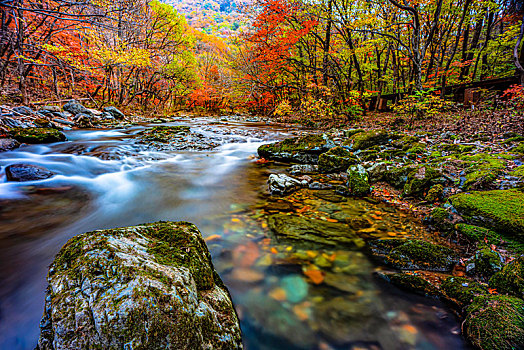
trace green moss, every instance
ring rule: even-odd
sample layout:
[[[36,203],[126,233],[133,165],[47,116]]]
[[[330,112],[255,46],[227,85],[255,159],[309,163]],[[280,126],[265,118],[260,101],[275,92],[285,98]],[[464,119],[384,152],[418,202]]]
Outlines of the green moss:
[[[486,188],[490,187],[500,174],[502,170],[488,168],[482,170],[469,172],[466,176],[466,180],[461,187],[466,190],[477,190]]]
[[[426,201],[433,203],[441,199],[443,195],[444,188],[442,184],[439,184],[432,186],[428,192],[425,198]]]
[[[524,165],[521,165],[513,170],[510,174],[513,176],[520,177],[524,177]]]
[[[186,126],[156,126],[152,128],[145,130],[140,133],[142,135],[142,139],[148,141],[154,141],[158,142],[167,143],[174,141],[182,136],[187,135],[190,131],[190,127]]]
[[[503,232],[514,237],[520,241],[524,240],[524,200],[524,193],[516,190],[496,190],[491,191],[464,193],[458,194],[450,198],[453,205],[460,215],[470,223],[475,224],[493,229],[498,232]]]
[[[494,251],[489,248],[484,248],[475,252],[475,260],[474,258],[475,266],[475,272],[479,275],[484,278],[489,278],[497,272],[502,269],[502,258],[499,253]]]
[[[322,150],[326,142],[325,138],[320,134],[312,134],[301,137],[286,139],[280,142],[275,143],[261,146],[262,147],[269,150],[270,149],[276,152],[295,152],[299,151]]]
[[[473,151],[476,147],[472,145],[452,144],[447,144],[443,143],[438,146],[440,150],[452,153],[456,153],[461,154]]]
[[[311,134],[305,136],[287,139],[276,143],[263,145],[258,148],[258,153],[260,157],[279,161],[290,162],[294,161],[301,163],[316,164],[318,161],[318,156],[322,153],[326,152],[330,149],[335,146],[326,134]]]
[[[521,256],[507,265],[503,267],[502,271],[497,273],[492,276],[489,282],[490,286],[496,289],[501,293],[506,293],[514,295],[523,298],[524,296],[524,257]]]
[[[414,154],[418,155],[422,154],[426,151],[427,147],[427,145],[422,143],[414,143],[416,144],[412,144],[410,148],[406,150],[406,153],[410,154]]]
[[[467,316],[463,324],[463,328],[467,338],[475,347],[485,350],[502,350],[521,349],[524,345],[524,302],[520,299],[512,297],[497,295],[477,296],[473,302],[467,309]]]
[[[390,167],[385,175],[385,180],[390,184],[396,188],[403,188],[408,179],[408,175],[413,171],[414,167],[412,166],[405,166],[401,167]]]
[[[524,155],[524,142],[521,142],[518,146],[512,149],[511,152],[514,153],[522,155]]]
[[[372,131],[364,132],[353,135],[351,139],[352,145],[352,149],[357,150],[361,150],[369,148],[373,146],[387,143],[391,135],[390,133],[384,130],[376,130]]]
[[[445,209],[440,207],[437,207],[432,210],[431,215],[432,220],[437,223],[442,223],[447,220],[448,220],[450,216],[449,212]]]
[[[441,284],[440,288],[446,298],[447,298],[461,309],[462,309],[471,304],[473,300],[476,296],[488,294],[487,288],[479,283],[468,279],[463,277],[449,277]]]
[[[397,268],[402,269],[414,270],[421,269],[433,271],[450,271],[454,264],[456,259],[454,251],[452,249],[442,246],[419,240],[410,240],[405,243],[393,249],[386,257],[385,262]]]
[[[348,130],[344,130],[344,137],[349,138],[356,134],[361,133],[366,131],[363,129],[350,129]]]
[[[406,184],[404,186],[404,195],[411,196],[421,195],[433,185],[438,183],[442,181],[442,174],[440,170],[429,166],[423,166],[416,169],[409,173]]]
[[[335,172],[346,171],[349,167],[351,165],[358,163],[358,159],[353,155],[353,153],[341,147],[334,147],[327,152],[320,155],[318,162],[319,170],[323,172]]]
[[[370,187],[366,170],[360,165],[355,166],[351,166],[348,170],[348,187],[352,194],[356,196],[364,196],[370,193]]]
[[[394,285],[402,289],[427,296],[431,296],[438,295],[438,289],[429,282],[416,274],[396,273],[387,275],[387,280]]]
[[[65,141],[66,139],[65,135],[61,132],[55,129],[45,128],[18,128],[10,130],[10,133],[14,139],[20,142],[34,144],[48,143]]]
[[[454,225],[456,229],[461,235],[469,240],[476,242],[485,242],[489,244],[494,244],[498,246],[501,246],[516,252],[524,252],[524,245],[521,243],[509,237],[507,237],[503,234],[500,234],[494,231],[482,227],[462,223]]]

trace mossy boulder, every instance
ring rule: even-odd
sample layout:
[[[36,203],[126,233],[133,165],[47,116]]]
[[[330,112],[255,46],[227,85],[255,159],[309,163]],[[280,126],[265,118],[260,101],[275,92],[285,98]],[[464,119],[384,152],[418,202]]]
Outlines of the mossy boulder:
[[[436,184],[441,184],[445,182],[445,179],[443,178],[441,170],[428,166],[422,166],[410,172],[407,178],[407,182],[405,183],[404,188],[403,194],[407,196],[418,196],[422,195],[432,186]]]
[[[521,142],[518,146],[512,149],[511,152],[514,153],[521,155],[524,155],[524,142]]]
[[[344,148],[340,147],[335,147],[324,153],[320,154],[318,161],[318,166],[320,171],[323,172],[328,173],[346,171],[350,165],[358,164],[358,160],[353,154],[353,153]]]
[[[418,143],[420,139],[419,137],[415,136],[405,135],[398,139],[391,142],[391,145],[396,148],[403,149],[401,150],[406,151],[411,148],[412,148],[412,145]]]
[[[501,255],[498,252],[494,251],[487,247],[486,247],[475,252],[474,260],[475,266],[475,273],[485,279],[489,279],[493,275],[498,272],[502,270],[503,264]]]
[[[464,277],[457,277],[451,276],[442,282],[440,289],[445,299],[456,305],[460,311],[472,303],[473,300],[476,296],[488,294],[488,290],[487,287],[479,283],[468,279]]]
[[[416,274],[398,273],[379,273],[379,276],[394,285],[401,289],[414,293],[419,294],[426,296],[436,296],[440,293],[437,288],[427,280]]]
[[[166,143],[172,142],[178,140],[186,135],[190,132],[190,126],[156,126],[149,129],[147,129],[139,133],[142,139],[146,141],[153,141],[157,142]]]
[[[514,237],[520,241],[524,241],[524,193],[517,190],[496,190],[492,191],[461,193],[450,198],[452,204],[461,216],[469,223],[492,229],[498,232],[507,234]]]
[[[441,199],[442,199],[443,195],[444,189],[443,185],[439,184],[436,184],[431,187],[428,192],[425,198],[425,200],[431,203],[433,203]]]
[[[385,130],[374,130],[370,131],[358,133],[353,136],[344,144],[354,150],[363,150],[374,146],[386,144],[389,140],[392,134]]]
[[[66,136],[58,130],[50,128],[18,128],[10,130],[10,133],[14,139],[19,142],[33,144],[41,144],[46,143],[61,142],[66,140]]]
[[[384,177],[384,180],[396,188],[399,189],[403,188],[408,180],[408,175],[416,168],[412,165],[406,165],[408,166],[396,167],[390,167]]]
[[[89,232],[74,237],[60,250],[49,269],[44,316],[41,323],[41,333],[38,343],[38,349],[125,349],[238,349],[242,348],[239,322],[228,292],[213,267],[210,254],[200,233],[194,225],[184,222],[159,222],[137,226]]]
[[[465,337],[477,348],[485,350],[501,350],[524,349],[524,301],[514,297],[498,295],[484,295],[475,297],[472,304],[467,309],[467,315],[463,324],[463,329]]]
[[[351,231],[347,225],[338,223],[334,223],[292,215],[276,214],[267,217],[268,226],[277,239],[296,242],[304,244],[310,243],[329,246],[337,246],[342,245],[355,247],[362,247],[365,243]]]
[[[514,295],[524,299],[524,257],[521,256],[516,259],[510,263],[503,267],[502,271],[498,272],[492,276],[489,281],[489,285],[494,288],[501,293],[505,293]]]
[[[439,271],[444,272],[452,269],[457,260],[455,252],[450,248],[420,240],[407,240],[406,242],[393,248],[390,252],[385,255],[385,262],[389,265],[402,270],[418,270]]]
[[[287,139],[276,143],[263,145],[258,148],[258,153],[260,157],[267,159],[285,162],[293,162],[307,164],[317,164],[319,159],[319,155],[328,151],[336,145],[333,142],[325,133],[321,135],[308,135],[301,137]]]
[[[461,188],[465,190],[475,190],[490,189],[494,183],[494,182],[501,173],[499,169],[485,168],[486,169],[475,170],[468,172],[465,177],[465,181],[461,184]]]
[[[347,170],[348,174],[348,188],[353,196],[364,196],[369,194],[371,189],[369,184],[367,172],[361,164],[352,166]]]

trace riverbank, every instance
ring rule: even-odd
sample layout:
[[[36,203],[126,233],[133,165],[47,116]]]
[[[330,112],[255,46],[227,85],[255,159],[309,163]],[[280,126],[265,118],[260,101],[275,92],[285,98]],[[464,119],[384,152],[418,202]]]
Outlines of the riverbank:
[[[485,349],[500,349],[506,346],[519,347],[524,344],[524,326],[522,322],[522,273],[520,269],[524,242],[524,191],[524,137],[516,133],[471,135],[448,132],[419,132],[409,134],[384,130],[349,129],[313,136],[306,136],[259,148],[258,154],[265,159],[280,162],[310,164],[306,166],[291,166],[287,172],[296,177],[274,179],[270,187],[275,194],[289,193],[303,186],[331,191],[330,196],[368,196],[414,212],[433,232],[423,237],[411,237],[408,233],[383,238],[376,228],[360,228],[356,234],[371,247],[373,254],[393,270],[379,273],[386,280],[404,289],[424,295],[439,297],[449,303],[465,320],[463,330],[465,336],[474,346]],[[290,234],[285,224],[275,225],[270,220],[269,224],[276,236]],[[312,239],[318,243],[325,243],[329,238],[319,236]],[[287,220],[291,227],[294,221],[288,216]]]

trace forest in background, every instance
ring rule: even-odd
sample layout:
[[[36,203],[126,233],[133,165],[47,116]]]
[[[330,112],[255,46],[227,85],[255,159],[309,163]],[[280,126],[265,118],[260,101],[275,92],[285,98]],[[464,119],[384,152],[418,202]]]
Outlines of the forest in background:
[[[26,104],[81,97],[97,106],[112,105],[147,114],[169,113],[183,109],[191,109],[202,112],[231,112],[239,110],[285,118],[299,118],[315,121],[343,117],[349,119],[361,115],[370,96],[401,92],[410,96],[397,109],[420,108],[430,110],[445,110],[450,102],[438,97],[442,87],[458,83],[513,76],[524,77],[523,6],[518,0],[436,0],[395,0],[381,1],[359,0],[262,0],[234,5],[235,18],[222,16],[232,12],[232,2],[203,2],[206,22],[194,19],[198,12],[180,13],[171,5],[154,0],[98,0],[78,2],[63,0],[0,0],[2,12],[0,39],[0,79],[4,103],[16,101]],[[521,86],[515,86],[504,93],[521,106],[524,96]],[[225,17],[229,27],[226,32],[210,25],[209,21],[224,22]]]

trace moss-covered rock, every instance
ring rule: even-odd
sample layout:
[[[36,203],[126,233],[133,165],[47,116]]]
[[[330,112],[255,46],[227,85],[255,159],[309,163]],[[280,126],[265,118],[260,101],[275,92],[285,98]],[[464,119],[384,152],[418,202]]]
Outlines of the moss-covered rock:
[[[409,240],[404,243],[394,248],[386,255],[385,260],[386,263],[396,268],[403,270],[417,270],[440,271],[450,271],[453,267],[457,259],[455,252],[451,249],[447,247],[419,240]]]
[[[475,347],[485,350],[505,350],[520,349],[524,348],[524,301],[520,299],[513,297],[498,295],[485,295],[476,297],[473,302],[467,309],[467,315],[463,324],[463,328],[465,336]]]
[[[461,310],[471,304],[474,298],[480,295],[488,294],[487,288],[479,283],[463,277],[452,277],[447,278],[440,286],[441,291],[444,297],[457,306]]]
[[[348,170],[348,187],[352,195],[357,196],[364,196],[370,194],[370,187],[368,179],[367,172],[363,166],[359,164],[360,165],[351,166]]]
[[[63,133],[58,130],[50,128],[18,128],[10,130],[10,133],[14,139],[20,142],[32,144],[37,144],[58,142],[65,141],[66,137]]]
[[[524,244],[514,239],[503,234],[498,233],[492,230],[482,227],[461,223],[455,225],[456,231],[463,237],[473,242],[482,243],[494,244],[498,246],[502,246],[515,252],[524,252]]]
[[[501,170],[490,168],[486,168],[484,169],[471,171],[466,174],[465,180],[461,186],[462,189],[467,190],[474,190],[489,189],[497,178],[501,173]]]
[[[433,203],[441,199],[442,199],[443,195],[444,187],[440,184],[436,184],[438,185],[433,185],[428,192],[425,198],[425,200],[431,203]]]
[[[496,190],[492,191],[461,193],[450,198],[452,204],[459,213],[468,223],[494,229],[495,231],[508,234],[513,236],[520,241],[524,241],[524,193],[516,190]]]
[[[344,144],[354,150],[362,150],[378,145],[382,145],[386,144],[392,135],[388,131],[382,130],[374,130],[370,131],[358,133],[352,136],[350,140]]]
[[[346,171],[350,165],[358,164],[358,160],[353,154],[353,153],[344,148],[340,147],[335,147],[324,153],[320,154],[318,161],[318,166],[320,171],[328,173]]]
[[[379,273],[379,276],[394,285],[402,289],[413,293],[420,294],[426,296],[436,296],[440,293],[437,288],[427,280],[416,274],[396,273]]]
[[[285,162],[294,162],[308,164],[317,164],[318,162],[319,155],[336,146],[327,135],[323,134],[321,135],[308,135],[301,137],[287,139],[280,142],[260,146],[258,149],[258,153],[260,157],[267,159]]]
[[[38,348],[43,349],[73,348],[92,349],[121,349],[125,348],[142,349],[236,349],[242,347],[239,323],[228,292],[213,267],[209,252],[201,235],[194,225],[184,222],[159,222],[139,226],[90,232],[73,237],[60,251],[49,269],[46,302]]]
[[[408,179],[408,175],[416,168],[412,165],[397,167],[390,167],[384,177],[384,180],[393,186],[398,189],[403,188],[406,183]]]
[[[475,252],[474,262],[475,264],[475,273],[484,278],[488,279],[497,272],[501,271],[503,264],[501,255],[497,252],[490,249],[486,247]]]
[[[437,184],[445,182],[442,176],[442,172],[438,169],[428,166],[423,166],[416,169],[409,173],[406,184],[404,186],[404,195],[411,196],[416,196],[424,194],[431,186]]]
[[[164,143],[168,143],[176,140],[186,135],[190,132],[190,127],[186,126],[156,126],[149,129],[140,132],[141,138],[146,141],[152,141]]]
[[[524,155],[524,142],[521,142],[518,146],[512,149],[511,152],[514,153],[521,155]]]
[[[524,299],[524,257],[521,256],[510,263],[503,267],[502,271],[498,272],[492,276],[489,281],[489,285],[494,288],[501,293],[505,293],[514,295]]]
[[[412,148],[412,145],[418,143],[420,139],[419,137],[415,136],[406,135],[396,140],[394,140],[390,143],[393,147],[403,149],[401,150],[406,151],[411,148]]]
[[[322,245],[335,246],[341,245],[362,247],[365,243],[351,231],[347,225],[329,222],[291,215],[276,214],[267,217],[268,226],[274,235],[279,239],[301,243],[314,243]]]

